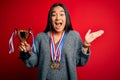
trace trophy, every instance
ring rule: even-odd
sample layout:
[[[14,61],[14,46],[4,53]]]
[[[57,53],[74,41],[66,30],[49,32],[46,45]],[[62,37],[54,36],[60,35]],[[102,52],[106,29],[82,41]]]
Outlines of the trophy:
[[[30,30],[32,29],[26,30],[18,30],[17,28],[16,32],[17,30],[17,34],[20,41],[23,42],[28,40],[30,34]]]
[[[32,37],[33,42],[32,40],[33,43],[31,47],[31,50],[33,47],[35,51],[34,38],[34,36],[31,30],[31,28],[30,28],[27,30],[18,30],[16,27],[14,31],[15,32],[13,32],[11,37],[9,41],[9,45],[10,49],[9,53],[10,53],[14,52],[13,39],[14,35],[16,35],[17,33],[18,39],[21,41],[19,42],[23,42],[27,41],[31,33]]]

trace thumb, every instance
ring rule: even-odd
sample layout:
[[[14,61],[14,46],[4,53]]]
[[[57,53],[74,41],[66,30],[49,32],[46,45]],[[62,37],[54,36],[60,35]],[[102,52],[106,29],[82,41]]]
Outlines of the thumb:
[[[26,41],[24,42],[25,46],[29,46],[31,45],[26,42],[28,41]]]
[[[87,33],[86,34],[86,35],[90,34],[91,30],[90,28]]]

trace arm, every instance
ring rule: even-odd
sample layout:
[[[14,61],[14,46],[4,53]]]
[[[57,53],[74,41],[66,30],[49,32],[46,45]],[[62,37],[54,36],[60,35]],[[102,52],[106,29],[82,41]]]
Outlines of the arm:
[[[78,36],[76,40],[77,40],[76,43],[77,41],[76,45],[77,45],[76,49],[77,53],[76,51],[76,58],[77,56],[76,61],[77,66],[82,66],[86,64],[88,62],[90,51],[89,47],[90,47],[92,41],[93,41],[97,38],[101,36],[104,32],[105,31],[101,30],[95,32],[89,33],[92,31],[90,30],[89,29],[85,36],[85,40],[82,44],[82,41],[80,37],[79,39],[79,34],[77,34]]]
[[[92,31],[89,29],[85,36],[85,40],[83,44],[83,49],[86,54],[87,52],[87,51],[89,48],[91,44],[91,42],[92,42],[97,38],[101,36],[104,32],[105,31],[101,30],[95,32],[89,33]]]
[[[83,44],[80,36],[77,32],[76,39],[75,43],[76,42],[75,44],[77,46],[75,46],[76,60],[76,66],[84,66],[88,61],[90,54],[90,49],[88,47],[86,51],[83,50],[86,48],[83,48]]]
[[[105,31],[101,30],[95,32],[89,33],[92,31],[90,30],[89,29],[85,36],[85,41],[82,43],[81,37],[80,40],[78,37],[76,42],[78,43],[76,44],[80,44],[78,45],[77,46],[77,55],[76,56],[77,58],[76,63],[77,61],[77,66],[82,66],[86,64],[88,62],[90,51],[89,47],[90,47],[92,41],[93,41],[97,38],[101,36],[104,32]]]
[[[21,42],[21,44],[18,49],[20,52],[20,59],[25,63],[27,67],[33,67],[37,66],[38,62],[38,54],[33,51],[31,51],[30,46],[31,45],[26,42]],[[37,40],[35,42],[37,49],[39,45],[39,44]]]
[[[27,52],[20,52],[20,59],[25,63],[27,67],[32,68],[30,67],[35,67],[36,66],[38,62],[38,58],[36,54],[32,52],[31,53]]]

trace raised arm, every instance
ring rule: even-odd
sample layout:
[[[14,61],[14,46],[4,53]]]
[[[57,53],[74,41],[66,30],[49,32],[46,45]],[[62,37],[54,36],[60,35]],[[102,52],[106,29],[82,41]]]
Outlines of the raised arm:
[[[91,32],[91,29],[89,29],[85,36],[85,40],[83,44],[83,48],[85,53],[87,53],[87,51],[93,41],[97,38],[101,36],[104,32],[104,30],[100,30],[93,32]]]

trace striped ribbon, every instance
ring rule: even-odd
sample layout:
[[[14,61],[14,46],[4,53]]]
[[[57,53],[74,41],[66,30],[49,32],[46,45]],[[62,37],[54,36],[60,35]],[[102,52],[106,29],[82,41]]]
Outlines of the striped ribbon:
[[[54,38],[52,33],[51,31],[50,38],[51,36],[50,49],[52,61],[59,61],[60,63],[61,57],[61,53],[64,42],[65,38],[65,34],[66,35],[64,31],[61,37],[57,47],[55,47]]]
[[[13,38],[15,34],[16,36],[17,31],[14,31],[11,36],[9,40],[9,47],[10,51],[9,49],[9,54],[13,52],[14,52],[14,51]]]

